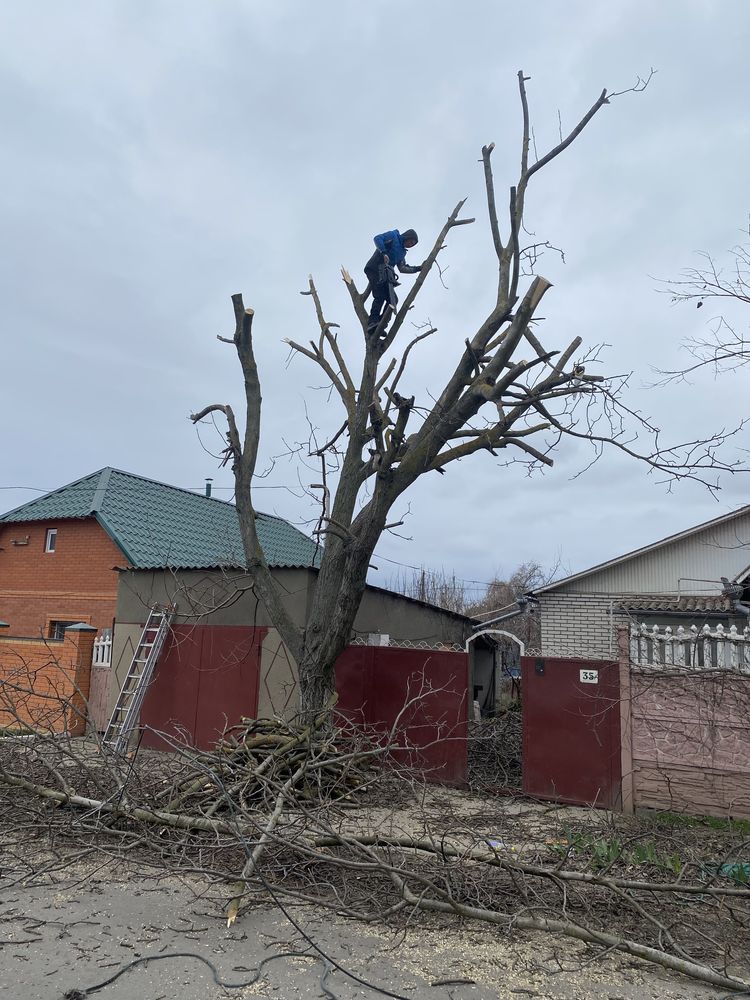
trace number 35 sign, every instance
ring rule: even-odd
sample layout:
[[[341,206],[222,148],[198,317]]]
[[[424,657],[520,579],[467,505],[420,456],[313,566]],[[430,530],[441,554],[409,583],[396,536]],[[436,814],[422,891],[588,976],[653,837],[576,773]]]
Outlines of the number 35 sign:
[[[598,670],[584,669],[579,670],[580,683],[598,684]]]

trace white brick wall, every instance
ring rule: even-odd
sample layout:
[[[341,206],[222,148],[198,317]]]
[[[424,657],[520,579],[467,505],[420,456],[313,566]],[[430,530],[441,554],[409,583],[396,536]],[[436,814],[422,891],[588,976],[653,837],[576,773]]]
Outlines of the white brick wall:
[[[619,595],[554,593],[539,595],[540,607],[542,653],[548,655],[576,656],[597,659],[611,659],[617,656],[616,626],[628,622],[628,616],[616,607],[623,598]]]

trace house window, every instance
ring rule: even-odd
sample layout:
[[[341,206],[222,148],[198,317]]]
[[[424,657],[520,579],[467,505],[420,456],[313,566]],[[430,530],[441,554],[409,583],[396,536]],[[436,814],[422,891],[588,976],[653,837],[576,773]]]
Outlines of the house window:
[[[77,621],[71,620],[54,620],[49,622],[48,633],[49,631],[48,638],[62,640],[65,636],[65,632],[66,628],[74,624],[77,624]]]
[[[45,551],[47,553],[54,553],[56,549],[57,529],[48,529],[46,534]]]

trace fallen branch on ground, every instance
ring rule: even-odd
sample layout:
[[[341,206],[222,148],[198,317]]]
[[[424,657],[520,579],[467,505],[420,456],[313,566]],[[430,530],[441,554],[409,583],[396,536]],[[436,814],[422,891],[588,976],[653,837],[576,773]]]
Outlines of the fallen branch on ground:
[[[150,808],[138,804],[96,799],[40,784],[0,767],[0,783],[16,791],[57,804],[57,813],[81,813],[88,828],[106,824],[109,834],[116,828],[154,829],[153,839],[163,838],[165,829],[190,833],[193,845],[216,843],[217,834],[225,844],[246,845],[247,858],[239,876],[227,868],[224,878],[233,888],[227,920],[234,923],[246,902],[256,875],[276,893],[323,904],[353,916],[386,918],[407,910],[439,913],[492,923],[500,927],[558,934],[629,955],[725,989],[740,990],[747,986],[740,979],[695,960],[674,937],[675,928],[648,910],[645,900],[655,896],[745,904],[750,897],[750,888],[732,884],[723,885],[708,877],[706,883],[631,879],[545,864],[531,863],[475,839],[465,844],[440,837],[387,836],[333,828],[331,811],[299,795],[302,779],[312,763],[321,764],[321,745],[333,751],[335,761],[343,758],[332,734],[324,733],[318,741],[295,740],[294,753],[306,744],[306,755],[281,786],[268,779],[267,789],[277,789],[272,810],[253,808],[235,792],[237,781],[214,780],[211,789],[225,796],[222,818]],[[632,937],[550,913],[551,902],[542,887],[547,884],[556,892],[567,884],[583,892],[598,892],[612,897],[669,947],[656,947]],[[183,776],[181,784],[198,801],[206,803],[206,754],[196,754],[193,772]],[[479,905],[489,882],[480,872],[493,870],[511,879],[491,889],[490,897],[505,906]],[[344,884],[353,876],[365,882],[361,893],[346,901],[353,891]],[[325,884],[333,885],[334,874],[344,887],[326,896]],[[281,742],[265,741],[272,753],[289,743],[290,737]],[[305,891],[303,880],[308,879],[312,892]],[[564,917],[571,901],[562,905]],[[528,913],[531,905],[542,913]]]

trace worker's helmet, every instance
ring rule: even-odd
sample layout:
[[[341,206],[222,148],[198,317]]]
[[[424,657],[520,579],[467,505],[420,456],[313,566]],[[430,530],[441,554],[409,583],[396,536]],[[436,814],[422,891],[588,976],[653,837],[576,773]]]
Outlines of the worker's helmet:
[[[418,242],[418,235],[414,229],[409,229],[404,232],[401,235],[402,242],[404,246],[411,247],[415,246]]]

